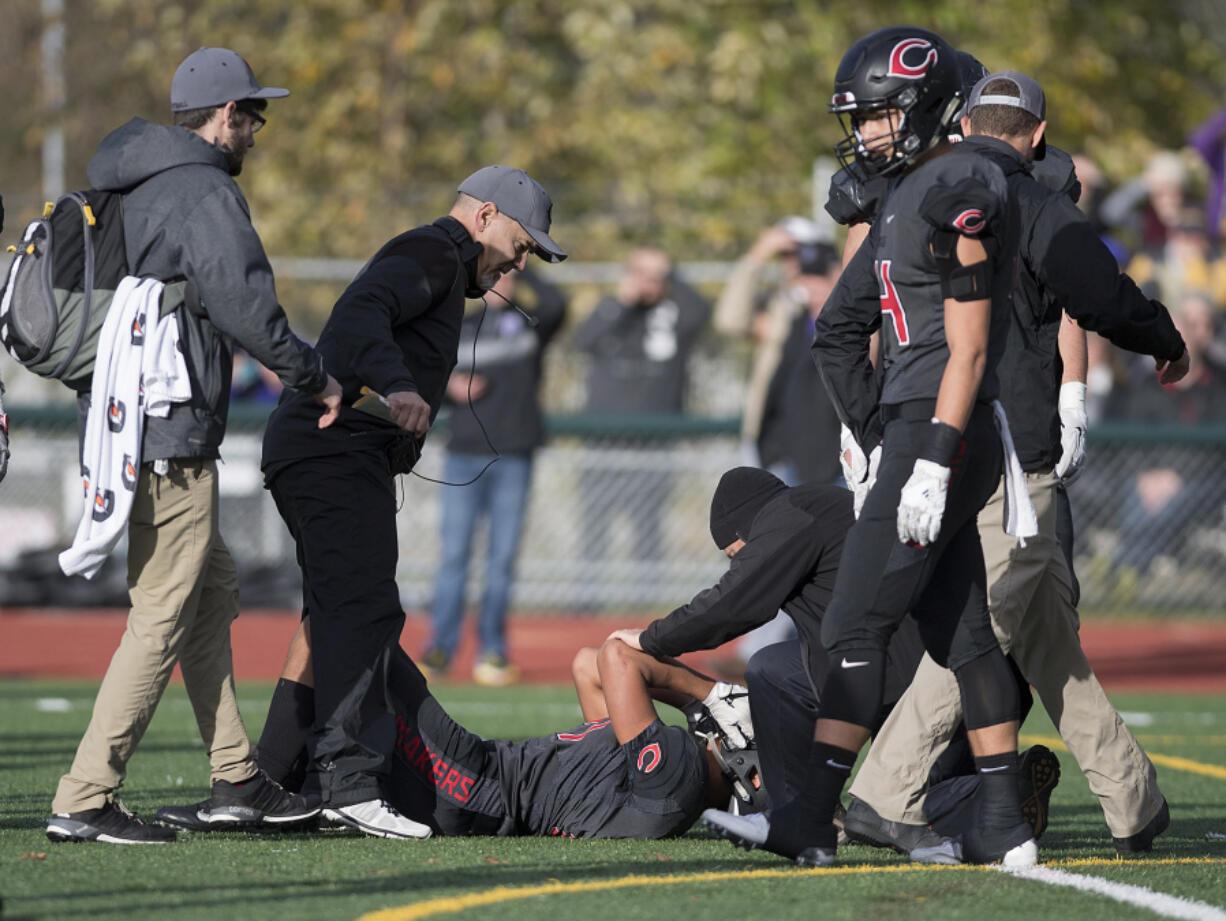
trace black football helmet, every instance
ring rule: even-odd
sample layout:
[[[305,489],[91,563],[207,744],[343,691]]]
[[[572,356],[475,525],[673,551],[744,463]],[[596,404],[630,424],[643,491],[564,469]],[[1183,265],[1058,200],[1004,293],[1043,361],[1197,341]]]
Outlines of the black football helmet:
[[[962,116],[968,114],[966,107],[974,86],[990,72],[980,61],[968,52],[959,50],[957,54],[961,84],[961,103],[951,128],[951,134],[961,135],[960,120]]]
[[[836,73],[830,111],[839,116],[846,137],[834,150],[843,165],[856,161],[871,175],[892,175],[906,169],[920,156],[947,136],[962,103],[962,81],[957,52],[937,34],[918,27],[897,26],[880,29],[858,40],[845,54]],[[891,135],[870,147],[860,137],[858,121],[888,108],[895,108],[899,114]]]
[[[758,750],[754,747],[739,749],[728,749],[722,736],[712,745],[712,750],[721,768],[721,772],[733,792],[728,809],[734,814],[743,815],[764,810],[769,806],[769,800],[762,777]]]

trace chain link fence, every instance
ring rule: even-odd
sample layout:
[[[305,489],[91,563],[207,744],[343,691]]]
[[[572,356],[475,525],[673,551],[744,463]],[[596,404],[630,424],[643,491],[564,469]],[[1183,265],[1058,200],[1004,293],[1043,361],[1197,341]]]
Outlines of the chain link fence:
[[[739,461],[736,419],[683,416],[600,417],[580,414],[553,414],[551,443],[538,453],[513,598],[517,609],[569,612],[667,610],[719,578],[727,564],[708,536],[709,499],[721,473]],[[1097,614],[1134,613],[1160,614],[1223,613],[1226,603],[1226,428],[1201,429],[1105,426],[1091,432],[1089,463],[1069,489],[1077,525],[1076,561],[1084,611]],[[13,454],[8,477],[0,487],[0,605],[126,605],[123,546],[95,581],[60,575],[55,554],[69,544],[81,503],[74,413],[70,407],[30,409],[12,406]],[[222,532],[240,568],[244,606],[297,607],[300,589],[292,542],[264,488],[259,470],[260,432],[267,408],[235,406],[219,469]],[[406,608],[429,607],[438,559],[442,486],[411,476],[400,479],[399,581]],[[442,431],[437,432],[417,471],[424,477],[441,477]],[[479,532],[470,569],[469,604],[478,600],[484,560],[484,536]]]

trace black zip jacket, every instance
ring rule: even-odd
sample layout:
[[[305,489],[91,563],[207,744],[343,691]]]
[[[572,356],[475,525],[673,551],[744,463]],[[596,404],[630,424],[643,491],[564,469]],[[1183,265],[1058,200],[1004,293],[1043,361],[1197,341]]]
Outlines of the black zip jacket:
[[[963,142],[1000,166],[1008,182],[1011,206],[1019,212],[1022,230],[1018,276],[1012,297],[1014,319],[999,367],[1001,401],[1007,413],[1019,460],[1027,472],[1052,468],[1060,456],[1058,396],[1063,368],[1057,344],[1062,309],[1087,330],[1096,331],[1120,348],[1173,361],[1184,352],[1184,343],[1163,304],[1145,297],[1129,276],[1120,273],[1113,257],[1069,194],[1076,184],[1071,158],[1051,146],[1040,166],[1045,172],[1041,183],[1011,145],[993,138],[973,135]],[[1052,168],[1057,162],[1066,164],[1063,176]]]
[[[457,220],[448,216],[399,235],[384,245],[352,282],[335,305],[317,346],[329,371],[345,391],[340,418],[326,430],[317,427],[321,409],[310,395],[286,390],[266,426],[261,464],[268,482],[287,465],[305,457],[333,455],[358,450],[385,449],[403,433],[397,426],[351,407],[364,385],[383,395],[414,390],[430,405],[432,422],[440,407],[447,379],[455,366],[466,291],[475,290],[476,260],[482,249]]]

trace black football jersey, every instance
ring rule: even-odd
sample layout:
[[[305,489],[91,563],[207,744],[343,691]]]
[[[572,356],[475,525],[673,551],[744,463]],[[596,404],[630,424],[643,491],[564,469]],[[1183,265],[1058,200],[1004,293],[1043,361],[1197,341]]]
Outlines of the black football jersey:
[[[988,361],[978,399],[994,400],[999,388],[994,368],[1005,343],[1009,318],[1009,296],[1016,274],[1017,232],[1009,209],[1007,183],[1000,168],[959,144],[948,153],[923,163],[894,185],[879,212],[866,245],[871,244],[871,264],[881,309],[883,377],[881,403],[890,404],[936,397],[949,353],[944,330],[944,304],[939,267],[930,247],[935,234],[949,232],[982,239],[992,261],[992,317]],[[857,260],[860,273],[870,269],[867,258]]]
[[[519,834],[615,838],[659,838],[684,832],[705,808],[706,759],[696,739],[683,728],[656,721],[624,746],[618,743],[609,720],[601,720],[548,736],[517,742],[495,742],[495,747],[504,795]]]

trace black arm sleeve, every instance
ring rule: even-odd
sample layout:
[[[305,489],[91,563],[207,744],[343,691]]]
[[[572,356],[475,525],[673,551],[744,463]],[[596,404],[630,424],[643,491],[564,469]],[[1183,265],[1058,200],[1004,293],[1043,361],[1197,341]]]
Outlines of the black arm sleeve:
[[[873,262],[876,232],[874,228],[844,270],[816,321],[812,355],[839,418],[850,429],[863,450],[868,454],[879,442],[883,433],[879,416],[880,382],[869,356],[870,335],[881,326],[880,298]]]
[[[802,533],[814,523],[812,517],[788,504],[778,515],[760,516],[748,542],[733,558],[730,568],[716,585],[699,593],[691,602],[649,625],[639,637],[643,650],[655,656],[677,656],[690,651],[714,648],[772,619],[797,586],[809,576],[820,549],[810,535]]]
[[[1115,258],[1094,232],[1090,223],[1071,201],[1062,196],[1053,196],[1044,206],[1035,221],[1030,241],[1030,264],[1039,282],[1083,328],[1098,333],[1120,348],[1166,360],[1176,360],[1184,353],[1185,345],[1166,308],[1159,302],[1145,297],[1130,277],[1119,271]]]

